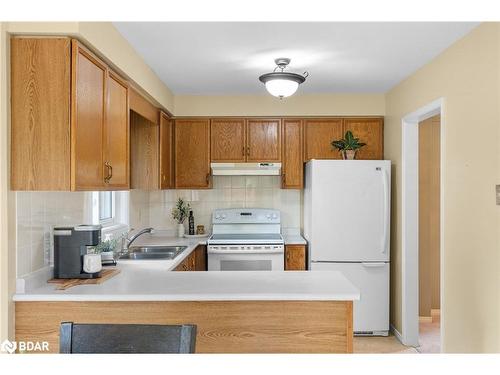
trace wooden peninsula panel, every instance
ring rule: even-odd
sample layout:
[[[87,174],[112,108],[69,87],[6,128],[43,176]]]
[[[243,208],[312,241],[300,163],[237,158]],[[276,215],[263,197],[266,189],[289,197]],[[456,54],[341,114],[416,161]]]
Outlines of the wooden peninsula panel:
[[[196,353],[351,353],[353,336],[352,325],[352,301],[227,301],[171,302],[167,301],[149,302],[142,301],[132,302],[15,302],[16,341],[48,341],[50,353],[59,353],[59,327],[61,322],[68,321],[79,323],[142,324],[197,324]]]

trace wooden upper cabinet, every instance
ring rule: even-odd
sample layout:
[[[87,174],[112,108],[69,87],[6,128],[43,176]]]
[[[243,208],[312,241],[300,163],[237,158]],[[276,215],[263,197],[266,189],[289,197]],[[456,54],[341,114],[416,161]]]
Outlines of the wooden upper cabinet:
[[[304,135],[305,139],[304,154],[304,160],[307,161],[311,159],[340,159],[341,157],[340,153],[332,147],[331,142],[338,139],[343,138],[342,118],[326,118],[324,119],[304,119]]]
[[[194,119],[176,119],[174,129],[175,171],[175,188],[198,189],[211,188],[210,169],[210,119]]]
[[[281,162],[281,120],[277,119],[247,119],[247,132],[246,136],[247,140],[247,152],[246,160],[249,162]]]
[[[156,190],[160,188],[159,167],[160,159],[159,155],[160,149],[160,143],[159,139],[160,135],[159,125],[147,119],[133,111],[130,111],[130,136],[131,140],[130,151],[131,155],[130,159],[131,177],[131,189]]]
[[[70,152],[71,148],[70,131],[71,45],[70,38],[11,38],[11,190],[70,190]]]
[[[124,189],[128,189],[130,185],[130,180],[129,176],[130,172],[129,152],[130,148],[129,139],[129,117],[128,102],[129,98],[128,91],[128,84],[111,71],[108,71],[107,89],[108,93],[106,109],[106,119],[104,129],[104,142],[105,140],[104,155],[105,175],[104,180],[107,188],[114,190]]]
[[[107,65],[77,41],[69,38],[37,38],[15,37],[11,39],[12,127],[11,150],[12,159],[11,172],[11,189],[16,190],[108,190],[127,189],[129,185],[128,154],[129,145],[128,120],[128,85],[109,69]]]
[[[211,135],[211,162],[245,162],[246,158],[245,119],[212,119],[210,127]]]
[[[160,183],[160,189],[170,189],[174,188],[174,168],[173,125],[173,120],[168,117],[164,112],[160,112]]]
[[[359,138],[359,141],[367,144],[359,150],[356,155],[356,159],[362,160],[365,159],[371,159],[380,160],[384,158],[383,153],[383,118],[346,118],[344,121],[343,133],[350,130],[356,138]]]
[[[283,119],[282,163],[282,188],[302,189],[303,185],[303,151],[302,128],[302,120],[298,119]]]
[[[71,121],[72,151],[72,190],[97,190],[104,187],[105,165],[104,167],[103,152],[104,145],[103,134],[105,115],[107,69],[106,65],[75,40],[72,40],[72,112]]]

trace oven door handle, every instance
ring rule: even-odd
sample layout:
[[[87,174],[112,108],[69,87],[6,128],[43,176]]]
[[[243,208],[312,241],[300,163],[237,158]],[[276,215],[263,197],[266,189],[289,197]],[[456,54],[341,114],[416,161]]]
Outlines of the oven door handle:
[[[254,254],[283,254],[285,250],[281,249],[282,250],[274,249],[275,250],[270,249],[256,250],[258,249],[252,250],[234,250],[236,249],[220,250],[208,249],[207,253],[210,254],[249,254],[247,255]]]

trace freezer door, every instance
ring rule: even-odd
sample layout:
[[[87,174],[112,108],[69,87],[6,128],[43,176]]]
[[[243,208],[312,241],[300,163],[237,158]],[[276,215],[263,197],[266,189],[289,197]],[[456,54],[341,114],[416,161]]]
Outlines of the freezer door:
[[[353,327],[354,333],[373,335],[387,335],[389,330],[389,284],[390,264],[382,262],[372,263],[311,263],[311,271],[341,271],[347,279],[360,290],[360,301],[354,301],[354,322]]]
[[[344,261],[389,261],[390,199],[390,161],[349,161],[315,160],[307,164],[306,170],[305,215],[305,233],[310,245],[310,261],[331,261],[335,262]]]

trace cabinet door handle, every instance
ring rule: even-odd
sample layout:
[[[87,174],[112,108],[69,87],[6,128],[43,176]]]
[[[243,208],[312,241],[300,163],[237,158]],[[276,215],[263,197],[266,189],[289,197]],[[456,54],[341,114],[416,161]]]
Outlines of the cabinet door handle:
[[[286,186],[286,175],[284,172],[282,175],[282,186]]]
[[[206,178],[206,184],[209,185],[210,183],[210,173],[207,173]]]
[[[242,156],[245,156],[245,146],[243,146],[242,149]]]
[[[251,148],[247,147],[247,156],[250,156],[250,149]]]
[[[104,163],[104,164],[106,168],[106,176],[104,178],[104,182],[108,184],[112,176],[112,168],[108,161]]]

